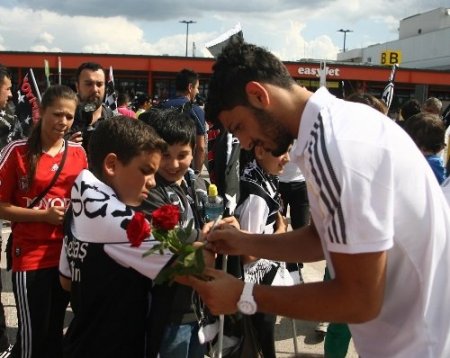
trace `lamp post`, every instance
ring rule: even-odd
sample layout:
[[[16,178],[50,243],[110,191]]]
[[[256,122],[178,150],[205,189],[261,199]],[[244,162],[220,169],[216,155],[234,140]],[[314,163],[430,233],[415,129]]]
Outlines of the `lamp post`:
[[[343,52],[347,51],[346,50],[346,36],[348,32],[354,32],[351,30],[347,29],[343,30],[345,29],[340,29],[336,31],[338,32],[342,32],[344,34],[343,47]]]
[[[190,20],[183,20],[178,22],[186,24],[186,46],[185,57],[189,56],[188,55],[188,43],[189,25],[197,22]]]

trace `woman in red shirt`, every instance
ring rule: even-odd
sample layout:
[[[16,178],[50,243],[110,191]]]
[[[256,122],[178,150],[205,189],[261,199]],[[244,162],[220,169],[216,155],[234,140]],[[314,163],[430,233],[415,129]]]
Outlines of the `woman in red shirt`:
[[[86,155],[81,145],[64,140],[64,136],[71,127],[78,102],[77,95],[67,86],[52,86],[44,93],[40,107],[40,118],[27,140],[14,141],[4,148],[0,155],[0,218],[12,221],[13,241],[12,249],[12,279],[18,317],[18,329],[16,341],[12,351],[12,357],[62,357],[61,351],[65,311],[69,300],[69,294],[60,287],[58,267],[63,235],[62,224],[66,208],[70,201],[70,194],[73,183],[79,172],[87,167]],[[67,151],[65,163],[56,181],[43,198],[34,204],[32,208],[28,208],[32,201],[41,194],[50,183],[59,167],[65,151]]]

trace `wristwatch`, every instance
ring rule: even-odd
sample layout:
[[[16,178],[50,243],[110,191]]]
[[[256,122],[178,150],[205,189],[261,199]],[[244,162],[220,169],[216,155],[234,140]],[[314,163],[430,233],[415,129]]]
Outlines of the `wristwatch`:
[[[237,303],[237,307],[240,312],[246,315],[252,315],[256,313],[257,309],[257,305],[255,301],[252,293],[254,285],[254,283],[245,282],[243,290],[239,300]]]

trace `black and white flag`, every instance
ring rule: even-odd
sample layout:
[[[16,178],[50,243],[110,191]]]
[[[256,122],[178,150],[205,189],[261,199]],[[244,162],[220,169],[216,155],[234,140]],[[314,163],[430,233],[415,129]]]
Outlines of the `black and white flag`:
[[[392,69],[389,77],[389,81],[384,90],[381,99],[386,104],[388,111],[392,103],[394,92],[394,84],[396,72],[398,66],[399,65],[395,64],[392,67]]]
[[[105,106],[109,107],[111,110],[115,111],[117,107],[117,97],[115,91],[114,78],[112,65],[111,67],[110,65],[108,79],[106,86]]]

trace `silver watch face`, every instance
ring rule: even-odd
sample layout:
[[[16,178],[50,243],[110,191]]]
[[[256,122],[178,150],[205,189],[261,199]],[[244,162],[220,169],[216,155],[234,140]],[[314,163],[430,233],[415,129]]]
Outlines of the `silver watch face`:
[[[256,311],[256,305],[254,302],[246,301],[239,301],[238,304],[238,308],[240,312],[247,315],[251,315],[255,313]]]

